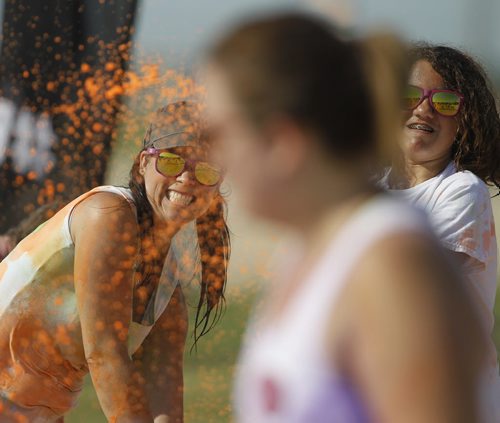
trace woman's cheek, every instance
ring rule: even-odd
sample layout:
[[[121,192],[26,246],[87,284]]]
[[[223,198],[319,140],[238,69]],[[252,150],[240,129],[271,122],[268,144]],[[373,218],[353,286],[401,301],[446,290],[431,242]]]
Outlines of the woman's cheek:
[[[211,191],[202,196],[197,207],[196,212],[197,217],[199,217],[207,212],[210,206],[215,199],[216,193],[216,189],[211,188]]]

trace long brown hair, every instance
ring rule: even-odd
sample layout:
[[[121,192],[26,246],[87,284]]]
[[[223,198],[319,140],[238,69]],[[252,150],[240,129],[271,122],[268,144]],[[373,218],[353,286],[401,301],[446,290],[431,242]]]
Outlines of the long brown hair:
[[[355,159],[366,153],[373,155],[385,149],[381,144],[395,146],[398,123],[394,113],[400,103],[403,82],[406,78],[405,52],[401,44],[389,35],[367,40],[345,40],[331,23],[316,17],[297,13],[286,13],[247,22],[226,35],[209,52],[208,61],[223,71],[232,90],[246,115],[256,127],[263,125],[270,116],[281,114],[314,131],[323,145],[337,157]],[[381,77],[383,81],[377,80],[373,75]],[[376,85],[384,85],[383,90]]]
[[[221,316],[225,302],[224,294],[227,281],[227,271],[231,249],[230,240],[230,234],[226,221],[226,206],[223,198],[219,192],[206,213],[196,220],[196,225],[201,258],[201,268],[200,297],[197,305],[194,329],[194,344],[214,326]],[[143,176],[139,173],[140,155],[135,158],[130,174],[129,186],[136,206],[140,240],[140,251],[144,252],[144,245],[147,240],[149,230],[153,224],[153,210],[147,197]],[[147,291],[148,295],[152,295],[158,283],[162,265],[156,258],[148,259],[141,253],[139,262],[136,264],[137,286],[143,287]],[[145,311],[143,306],[139,305],[139,314]]]
[[[464,102],[457,118],[458,124],[458,134],[452,149],[453,160],[458,170],[468,170],[472,172],[485,182],[500,189],[500,118],[492,88],[485,71],[478,62],[466,54],[452,47],[425,43],[419,43],[414,45],[410,52],[411,62],[422,60],[429,62],[434,69],[443,79],[447,88],[459,91],[464,97]]]

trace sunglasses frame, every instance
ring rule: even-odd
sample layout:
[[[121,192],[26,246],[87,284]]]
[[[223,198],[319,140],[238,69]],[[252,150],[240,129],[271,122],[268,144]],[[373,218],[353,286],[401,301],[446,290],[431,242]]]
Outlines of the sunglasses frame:
[[[411,111],[416,109],[425,99],[428,99],[429,104],[432,109],[441,116],[445,117],[449,117],[451,118],[457,116],[461,109],[464,100],[464,96],[460,93],[456,91],[452,90],[444,89],[426,89],[416,86],[412,85],[408,85],[408,87],[414,88],[420,91],[421,94],[420,99],[414,107],[410,108],[405,108],[405,110]],[[432,96],[437,93],[450,93],[458,96],[460,100],[457,110],[453,115],[447,115],[443,114],[437,110],[432,101]]]
[[[219,179],[216,183],[212,184],[206,184],[200,181],[196,176],[195,168],[196,170],[196,164],[204,161],[187,159],[175,153],[171,154],[175,154],[184,160],[185,163],[184,166],[178,174],[174,175],[166,175],[158,169],[158,160],[160,153],[164,151],[168,151],[168,149],[158,149],[154,147],[150,147],[146,149],[146,153],[156,157],[155,166],[156,171],[165,177],[177,177],[182,174],[185,170],[188,165],[192,170],[193,168],[195,178],[197,182],[204,186],[211,187],[215,186],[220,183],[223,178],[224,173],[221,169]]]

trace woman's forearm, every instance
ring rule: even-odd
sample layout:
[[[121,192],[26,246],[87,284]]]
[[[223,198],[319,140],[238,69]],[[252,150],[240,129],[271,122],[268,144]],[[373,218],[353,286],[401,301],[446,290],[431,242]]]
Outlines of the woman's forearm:
[[[151,412],[154,418],[155,423],[183,423],[183,386],[182,369],[175,369],[169,368],[167,372],[163,372],[163,375],[145,373],[146,385],[146,391],[148,398]]]
[[[143,375],[145,382],[145,388],[148,398],[151,412],[154,418],[155,423],[183,423],[183,394],[184,390],[183,375],[183,366],[184,348],[188,324],[187,319],[187,312],[181,289],[177,287],[167,308],[157,321],[151,331],[143,342],[141,352],[134,356],[134,364],[139,372]]]
[[[88,357],[87,361],[94,386],[100,403],[104,413],[109,421],[120,423],[153,423],[153,417],[150,411],[149,404],[145,391],[145,382],[139,371],[136,371],[132,361],[127,357],[122,357],[118,355],[110,355],[108,352],[105,356],[102,354],[95,354]]]

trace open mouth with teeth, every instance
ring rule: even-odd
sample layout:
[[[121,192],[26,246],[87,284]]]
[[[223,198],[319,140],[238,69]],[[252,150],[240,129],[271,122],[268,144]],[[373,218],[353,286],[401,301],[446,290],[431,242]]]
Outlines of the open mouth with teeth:
[[[426,132],[427,133],[433,133],[434,131],[434,129],[428,125],[419,123],[415,123],[413,124],[407,125],[408,128]]]
[[[169,201],[177,205],[183,206],[187,206],[191,204],[195,199],[195,197],[191,195],[180,193],[176,191],[171,190],[167,190],[167,197]]]

